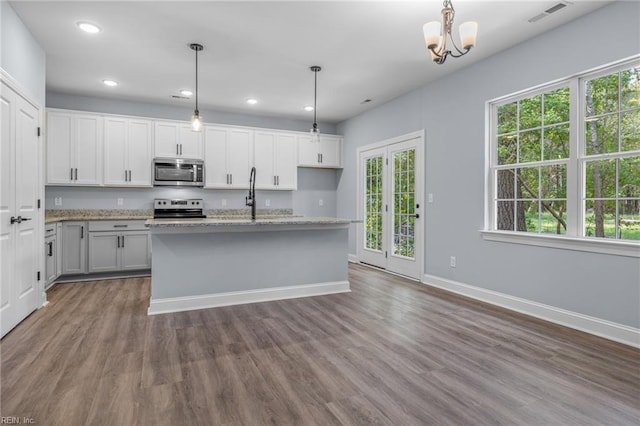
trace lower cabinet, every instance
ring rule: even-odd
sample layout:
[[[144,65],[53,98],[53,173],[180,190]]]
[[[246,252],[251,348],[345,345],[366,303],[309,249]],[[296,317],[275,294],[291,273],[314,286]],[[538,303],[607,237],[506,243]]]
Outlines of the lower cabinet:
[[[63,223],[62,230],[62,239],[63,243],[62,258],[62,275],[83,274],[87,272],[87,230],[88,226],[86,221],[68,221]]]
[[[144,225],[144,221],[109,221],[89,221],[89,261],[88,272],[92,273],[150,269],[150,232]]]
[[[53,223],[45,225],[45,245],[44,249],[45,263],[45,289],[49,287],[61,273],[60,264],[61,266],[61,258],[59,248],[57,233],[58,227],[58,223]]]

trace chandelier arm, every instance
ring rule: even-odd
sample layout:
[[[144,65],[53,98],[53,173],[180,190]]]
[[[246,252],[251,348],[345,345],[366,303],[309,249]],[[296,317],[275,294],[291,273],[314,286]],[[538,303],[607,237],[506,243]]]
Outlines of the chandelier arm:
[[[466,48],[465,51],[462,51],[458,50],[459,54],[455,55],[452,51],[448,51],[448,52],[452,57],[457,58],[458,58],[465,55],[466,54],[470,51],[470,48]]]

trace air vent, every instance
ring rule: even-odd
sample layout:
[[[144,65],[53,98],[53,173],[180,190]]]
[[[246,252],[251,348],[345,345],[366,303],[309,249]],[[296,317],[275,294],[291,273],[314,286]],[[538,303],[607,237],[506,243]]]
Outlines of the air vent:
[[[567,1],[562,1],[547,9],[543,12],[529,19],[528,20],[529,23],[533,23],[538,21],[553,13],[557,12],[557,11],[562,9],[571,4],[571,2]]]
[[[550,14],[555,12],[567,6],[563,3],[559,3],[554,6],[544,11],[549,14]]]

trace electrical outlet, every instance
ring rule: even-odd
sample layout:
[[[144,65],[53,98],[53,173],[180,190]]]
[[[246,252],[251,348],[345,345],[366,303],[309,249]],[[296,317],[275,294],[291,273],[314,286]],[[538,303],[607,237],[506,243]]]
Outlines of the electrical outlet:
[[[450,266],[453,268],[457,267],[456,266],[456,258],[455,256],[451,256],[450,259]]]
[[[428,196],[428,201],[429,203],[433,203],[433,198],[434,198],[432,193],[429,193]]]
[[[266,199],[265,202],[265,206],[268,207],[270,206],[270,199]]]
[[[319,206],[323,206],[324,204],[323,199],[319,199],[318,204]]]
[[[61,206],[62,204],[62,197],[56,197],[55,196],[54,201],[55,206]]]
[[[227,206],[227,200],[225,199],[221,199],[221,206]]]
[[[123,206],[124,202],[123,198],[117,198],[117,205],[119,206]]]

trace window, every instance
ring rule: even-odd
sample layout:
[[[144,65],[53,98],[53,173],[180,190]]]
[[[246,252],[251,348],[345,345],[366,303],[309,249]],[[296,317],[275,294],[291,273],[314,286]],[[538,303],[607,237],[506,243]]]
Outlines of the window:
[[[640,241],[640,62],[636,61],[627,63],[570,79],[489,103],[490,113],[490,183],[488,189],[488,231],[511,231],[515,234],[560,235],[570,237]]]

